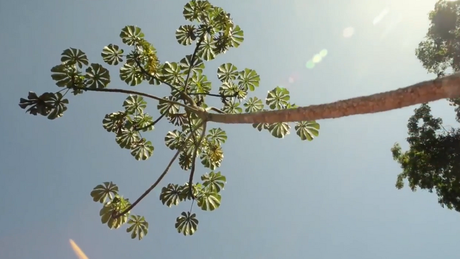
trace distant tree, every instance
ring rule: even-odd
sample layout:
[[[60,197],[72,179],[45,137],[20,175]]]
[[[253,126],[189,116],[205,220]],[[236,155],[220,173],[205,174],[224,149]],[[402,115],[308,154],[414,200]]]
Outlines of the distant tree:
[[[144,34],[139,27],[131,25],[121,29],[120,38],[124,44],[133,47],[127,52],[114,43],[104,47],[101,54],[103,61],[110,65],[119,66],[120,79],[130,86],[135,86],[145,82],[152,85],[164,85],[170,89],[170,95],[163,97],[131,90],[106,88],[111,81],[109,70],[97,63],[90,63],[85,53],[78,49],[70,48],[63,51],[60,64],[51,69],[51,77],[61,89],[55,92],[47,92],[40,95],[30,91],[27,98],[21,98],[19,106],[34,115],[43,115],[52,120],[63,116],[69,102],[65,97],[69,92],[76,96],[88,91],[120,93],[128,95],[122,105],[124,109],[106,115],[102,122],[104,129],[114,134],[116,143],[123,149],[128,149],[136,160],[145,160],[153,155],[154,145],[144,137],[143,133],[154,130],[154,126],[164,119],[178,128],[166,133],[165,145],[176,153],[156,182],[132,203],[120,194],[118,186],[111,182],[105,182],[95,187],[91,193],[94,201],[103,204],[100,213],[102,223],[116,229],[127,223],[132,238],[142,239],[148,232],[148,224],[143,216],[130,214],[134,207],[158,185],[176,160],[182,169],[190,172],[188,181],[184,183],[169,183],[163,187],[159,198],[163,204],[169,207],[187,201],[192,203],[190,210],[182,212],[176,219],[175,227],[180,234],[191,235],[197,230],[198,220],[192,209],[195,203],[201,210],[212,211],[220,206],[222,192],[227,178],[217,170],[224,157],[222,146],[227,140],[226,132],[220,128],[207,129],[208,122],[250,124],[259,131],[266,130],[275,137],[282,138],[290,133],[290,122],[296,122],[294,127],[301,140],[311,140],[318,136],[320,127],[315,120],[386,111],[436,100],[460,96],[460,78],[458,74],[424,82],[393,91],[326,104],[300,107],[290,102],[290,93],[286,88],[276,87],[268,93],[264,100],[248,95],[259,86],[259,76],[255,70],[247,68],[239,70],[234,64],[224,63],[217,68],[217,77],[220,81],[217,93],[210,93],[213,88],[207,76],[203,74],[204,63],[229,50],[237,47],[243,42],[244,34],[241,28],[233,23],[230,14],[206,1],[193,0],[185,5],[183,12],[184,18],[192,23],[180,26],[176,31],[176,40],[183,46],[195,44],[193,53],[176,62],[160,62],[153,45],[144,38]],[[160,115],[155,119],[146,112],[147,104],[145,98],[155,100]],[[202,175],[200,181],[194,181],[197,158],[209,172]],[[206,97],[214,97],[219,99],[222,107],[212,107]]]
[[[392,149],[394,159],[401,165],[403,172],[398,176],[396,186],[400,190],[404,185],[404,179],[408,180],[410,188],[415,191],[417,187],[431,192],[436,191],[439,203],[443,206],[460,212],[460,129],[454,129],[446,130],[442,125],[442,118],[433,118],[429,104],[422,104],[409,119],[408,128],[409,136],[407,140],[409,144],[409,150],[403,153],[398,143]],[[433,11],[429,13],[430,25],[425,40],[421,42],[416,50],[416,55],[428,72],[435,73],[439,76],[443,76],[450,71],[456,72],[460,71],[460,1],[448,1],[442,0],[437,2]],[[455,107],[457,121],[460,122],[460,98],[450,99],[450,104]]]

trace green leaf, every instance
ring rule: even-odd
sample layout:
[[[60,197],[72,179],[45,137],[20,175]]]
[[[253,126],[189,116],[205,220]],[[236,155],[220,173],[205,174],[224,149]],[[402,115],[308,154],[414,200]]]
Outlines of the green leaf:
[[[110,76],[109,71],[100,65],[100,64],[93,63],[86,69],[86,73],[85,77],[87,81],[86,80],[86,84],[89,88],[96,89],[101,89],[106,87],[110,82]]]
[[[88,65],[88,59],[85,53],[79,49],[71,48],[64,50],[62,54],[61,55],[61,61],[63,64],[72,65],[77,65],[80,69],[84,65]]]
[[[119,228],[128,221],[129,212],[119,217],[115,218],[115,215],[122,212],[130,206],[129,201],[120,196],[116,195],[112,200],[104,204],[103,208],[100,211],[101,221],[103,224],[107,224],[110,229],[117,229]]]
[[[189,2],[184,6],[183,14],[185,19],[189,21],[194,21],[201,22],[202,18],[206,17],[207,13],[207,11],[213,6],[207,1],[193,0]]]
[[[207,188],[209,191],[218,193],[223,189],[226,182],[226,177],[222,175],[221,176],[221,172],[210,172],[209,174],[205,174],[201,176],[201,180],[203,181],[203,186]]]
[[[203,210],[208,211],[212,211],[216,209],[220,206],[221,200],[221,195],[215,192],[210,191],[206,191],[201,194],[201,195],[197,197],[197,205]]]
[[[256,72],[255,70],[250,69],[246,68],[246,69],[238,73],[238,78],[239,82],[238,84],[243,90],[247,91],[248,89],[252,91],[254,91],[256,87],[260,86],[259,85],[260,77]]]
[[[199,73],[200,75],[205,67],[205,66],[202,60],[199,58],[195,56],[192,63],[192,55],[186,55],[185,57],[181,59],[180,63],[179,63],[181,71],[185,74],[186,73],[187,73],[192,65],[191,74],[195,73]]]
[[[185,46],[189,45],[196,39],[195,30],[195,26],[193,25],[181,25],[176,31],[176,38],[179,43],[180,44]]]
[[[270,109],[274,109],[278,110],[283,109],[289,104],[289,98],[290,100],[289,91],[285,88],[277,87],[267,93],[266,104],[269,105]]]
[[[224,144],[227,139],[227,136],[225,131],[224,131],[220,128],[211,128],[213,129],[209,130],[209,134],[207,136],[207,140],[212,143],[218,145]]]
[[[240,105],[240,103],[235,101],[236,100],[232,100],[228,102],[227,102],[223,108],[222,110],[226,113],[231,114],[235,114],[242,113],[242,111],[243,111],[241,107],[239,107]]]
[[[107,201],[105,200],[110,200],[116,195],[117,195],[119,190],[117,185],[112,183],[113,182],[105,182],[101,185],[97,185],[90,194],[93,198],[93,201],[96,202],[104,203]]]
[[[124,112],[112,112],[114,113],[106,114],[105,116],[102,123],[103,123],[103,128],[107,130],[109,132],[116,132],[120,130],[123,126],[125,122],[126,118],[126,113]]]
[[[183,212],[182,211],[181,216],[177,217],[176,221],[175,226],[179,234],[180,233],[181,233],[185,236],[189,235],[193,235],[197,229],[199,222],[196,218],[196,214],[195,213],[191,214],[190,212]]]
[[[222,162],[224,157],[222,149],[219,145],[210,144],[200,155],[201,161],[204,167],[214,170],[219,167],[220,167],[221,163]]]
[[[211,60],[215,58],[216,54],[214,51],[215,47],[216,48],[214,39],[213,38],[209,36],[205,36],[198,49],[197,54],[200,58],[207,61]]]
[[[135,63],[125,63],[120,69],[120,79],[122,80],[129,85],[133,86],[137,85],[143,82],[144,76],[140,70]]]
[[[151,142],[152,141],[146,141],[145,137],[144,139],[143,137],[141,140],[133,144],[131,147],[132,150],[131,155],[135,157],[136,160],[146,160],[153,154],[154,148]]]
[[[117,65],[124,60],[123,59],[122,57],[124,52],[122,48],[121,50],[118,45],[110,44],[109,45],[104,47],[102,52],[101,55],[105,63],[112,65]]]
[[[191,78],[190,76],[189,82],[190,92],[196,93],[200,93],[207,94],[211,91],[212,85],[211,87],[211,82],[208,81],[206,76],[201,74],[201,72],[197,73],[195,72]]]
[[[132,225],[126,229],[127,233],[131,232],[131,238],[134,239],[137,237],[139,241],[140,240],[143,239],[148,232],[148,226],[149,226],[148,222],[146,222],[144,217],[143,216],[135,215],[131,215],[130,219],[129,220],[127,224]]]
[[[79,73],[74,65],[64,64],[59,64],[61,65],[54,66],[51,70],[52,74],[51,75],[52,79],[56,81],[56,85],[59,87],[69,87],[69,88],[73,87],[73,83],[72,78],[78,77],[77,76],[81,73]]]
[[[164,115],[168,116],[171,114],[175,114],[179,112],[180,106],[176,104],[171,103],[166,101],[160,100],[158,106],[157,104],[157,108],[161,114],[166,114]],[[171,101],[173,99],[169,96],[165,97],[163,97],[163,99]]]
[[[295,128],[297,134],[301,139],[302,140],[307,140],[311,141],[312,140],[319,135],[319,133],[320,125],[315,121],[303,121],[301,122],[297,122]]]
[[[132,26],[125,26],[122,30],[120,34],[120,38],[121,38],[123,43],[131,46],[136,44],[140,43],[141,39],[145,38],[144,37],[144,34],[139,27],[130,25]]]
[[[160,199],[163,204],[163,205],[170,207],[174,205],[178,206],[179,202],[183,200],[180,196],[181,192],[181,186],[180,186],[176,184],[169,184],[165,187],[163,187],[160,195]]]
[[[218,79],[222,82],[228,82],[234,80],[238,77],[239,73],[237,70],[237,67],[230,63],[225,63],[218,67],[217,71]]]
[[[183,74],[181,70],[181,67],[178,63],[174,62],[165,62],[165,63],[162,68],[162,78],[166,81],[171,84],[176,85],[180,84],[184,82]]]
[[[290,127],[288,123],[283,122],[279,122],[277,123],[269,124],[268,129],[273,136],[279,138],[283,138],[288,134],[290,133]]]
[[[185,171],[189,170],[191,168],[193,159],[191,152],[183,151],[185,152],[181,152],[179,156],[179,162],[178,162],[180,167]]]
[[[256,97],[252,97],[243,105],[246,107],[245,112],[250,113],[254,113],[262,111],[264,107],[262,100],[261,100]]]
[[[63,114],[67,109],[66,104],[70,103],[69,102],[68,99],[63,99],[63,97],[62,93],[58,92],[56,93],[50,93],[42,97],[44,101],[52,107],[49,111],[49,113],[47,118],[51,120],[58,118],[63,116]]]
[[[139,95],[129,95],[125,100],[123,104],[123,106],[128,113],[136,113],[141,114],[146,107],[147,105],[146,101],[144,101],[143,97]]]
[[[134,143],[138,142],[139,140],[139,133],[136,131],[129,129],[121,129],[121,131],[117,134],[116,138],[116,142],[120,145],[121,148],[131,149]]]
[[[135,129],[138,130],[140,130],[144,132],[153,130],[154,128],[153,122],[153,118],[147,114],[146,113],[142,113],[134,116],[134,124],[136,125]]]
[[[251,125],[253,126],[253,127],[259,131],[261,131],[265,129],[268,129],[269,125],[270,124],[264,123],[256,123]]]
[[[171,150],[178,149],[182,144],[185,140],[182,136],[180,131],[176,130],[174,130],[168,132],[165,138],[165,142],[166,146],[170,148]]]
[[[232,46],[236,48],[244,41],[244,33],[238,25],[237,26],[232,29],[234,30],[231,30],[229,35],[230,37]]]

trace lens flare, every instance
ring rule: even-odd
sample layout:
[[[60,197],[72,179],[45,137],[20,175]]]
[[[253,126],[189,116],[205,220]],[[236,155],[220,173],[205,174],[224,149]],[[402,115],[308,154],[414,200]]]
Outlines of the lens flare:
[[[354,30],[355,31],[353,27],[348,27],[344,29],[343,32],[343,37],[348,38],[350,37],[354,34]]]
[[[76,255],[77,255],[78,259],[88,259],[88,258],[75,242],[71,239],[69,239],[70,244],[72,248]]]

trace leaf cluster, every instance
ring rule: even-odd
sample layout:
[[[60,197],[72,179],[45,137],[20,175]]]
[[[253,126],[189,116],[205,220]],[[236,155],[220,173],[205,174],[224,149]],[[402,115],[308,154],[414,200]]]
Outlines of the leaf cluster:
[[[146,160],[154,154],[154,144],[146,138],[144,133],[154,131],[156,123],[165,120],[176,128],[167,132],[164,139],[166,147],[176,152],[166,168],[154,184],[132,203],[121,195],[116,184],[108,181],[96,186],[91,193],[93,200],[103,205],[100,211],[101,222],[112,229],[117,229],[126,224],[132,238],[142,239],[148,233],[148,224],[143,216],[131,214],[132,209],[159,184],[176,160],[182,170],[189,172],[188,180],[181,184],[170,183],[163,187],[159,198],[162,203],[169,207],[187,201],[192,202],[190,210],[182,212],[175,222],[176,231],[185,235],[193,235],[197,229],[199,221],[192,209],[195,203],[201,210],[212,211],[220,207],[221,194],[227,179],[217,170],[222,164],[224,157],[223,145],[227,139],[226,132],[221,128],[207,128],[207,121],[200,114],[214,112],[226,114],[251,113],[264,111],[266,104],[270,110],[292,109],[298,106],[290,103],[290,92],[285,88],[277,87],[269,91],[264,101],[256,97],[250,97],[249,92],[255,91],[260,82],[260,77],[255,70],[248,68],[238,69],[234,64],[225,63],[217,67],[217,78],[219,82],[214,94],[211,82],[204,73],[205,62],[215,59],[217,55],[224,54],[231,48],[237,48],[244,40],[244,31],[232,21],[230,14],[204,0],[193,0],[184,5],[183,16],[189,23],[178,27],[175,34],[178,44],[186,46],[194,45],[193,52],[178,61],[163,62],[158,58],[156,49],[153,44],[146,40],[144,33],[138,26],[132,25],[124,26],[119,35],[122,43],[130,49],[124,49],[119,45],[112,43],[102,47],[101,57],[105,65],[118,67],[120,80],[130,88],[146,83],[150,85],[167,87],[170,91],[168,95],[162,97],[131,90],[109,88],[112,79],[108,69],[98,63],[90,63],[88,57],[82,50],[71,48],[62,51],[60,63],[51,69],[51,77],[60,89],[54,93],[45,93],[39,96],[33,92],[29,93],[28,98],[21,98],[19,106],[30,114],[46,116],[50,119],[62,117],[69,103],[65,97],[69,92],[78,95],[88,91],[121,93],[128,94],[122,105],[123,109],[105,115],[102,121],[103,128],[114,135],[115,141],[121,149],[127,149],[136,160]],[[302,140],[311,140],[319,134],[319,124],[314,121],[296,122],[295,130]],[[290,133],[289,123],[275,123],[273,124],[254,124],[253,127],[259,130],[268,130],[274,137],[281,138]],[[147,112],[148,106],[147,98],[154,100],[159,116],[155,118]],[[197,169],[197,161],[209,172],[201,175],[201,181],[194,181],[194,174]],[[207,98],[219,98],[222,107],[210,107]]]

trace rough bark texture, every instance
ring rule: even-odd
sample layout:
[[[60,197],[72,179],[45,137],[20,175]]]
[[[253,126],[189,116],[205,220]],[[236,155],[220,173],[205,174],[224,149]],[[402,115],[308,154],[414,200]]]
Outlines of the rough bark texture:
[[[443,99],[460,97],[460,73],[456,73],[448,76],[418,83],[404,88],[372,95],[353,98],[326,104],[314,105],[285,110],[242,114],[206,114],[207,120],[213,122],[231,124],[273,123],[278,122],[286,122],[305,121],[327,119],[338,118],[353,115],[375,113],[387,111],[414,105]]]

